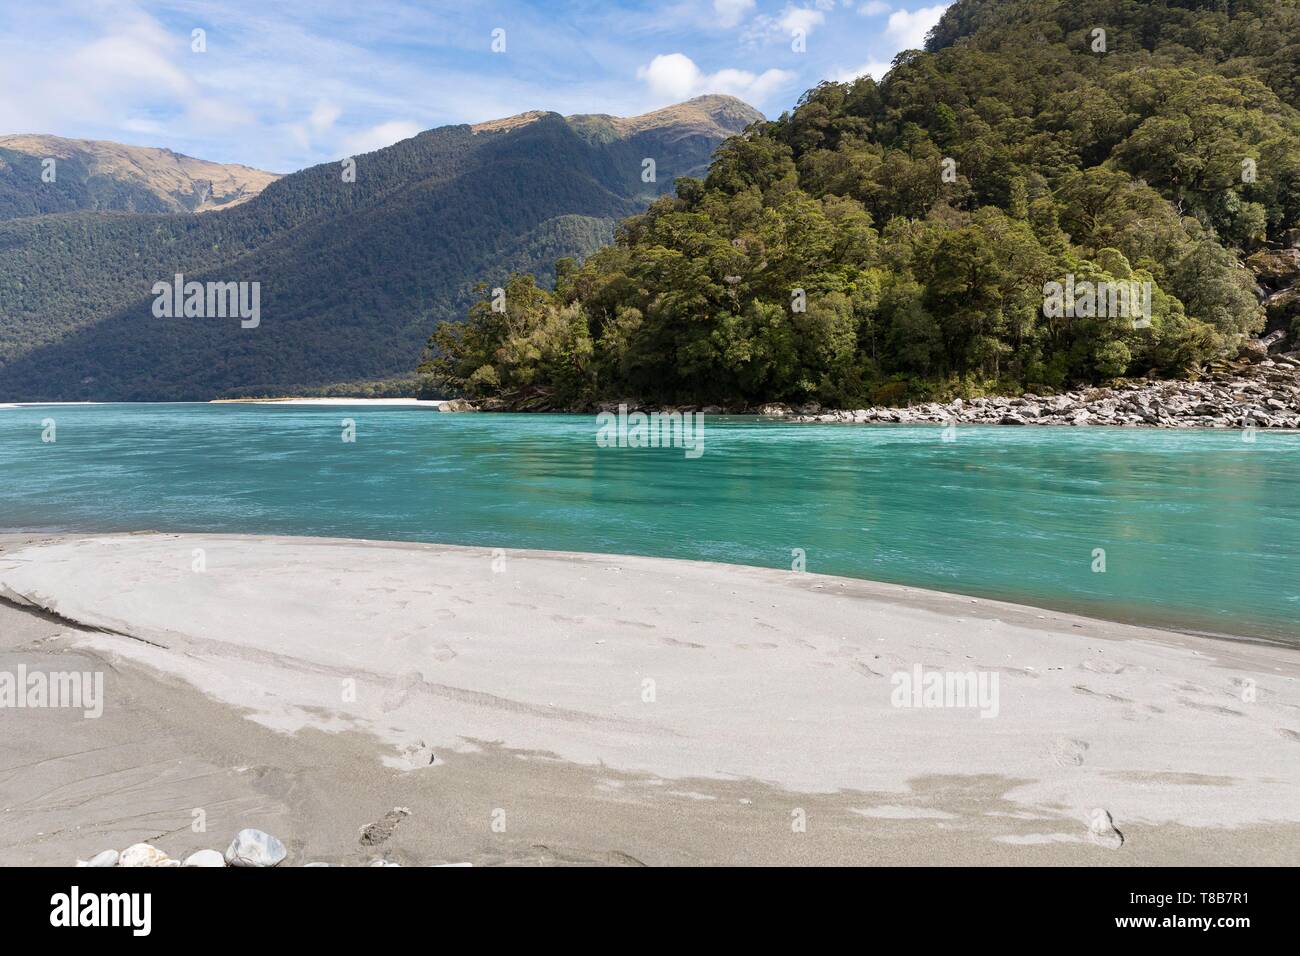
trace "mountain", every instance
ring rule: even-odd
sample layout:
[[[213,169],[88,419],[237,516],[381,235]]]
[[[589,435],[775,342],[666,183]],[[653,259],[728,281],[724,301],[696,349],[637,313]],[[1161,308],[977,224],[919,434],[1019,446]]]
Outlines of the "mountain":
[[[246,203],[202,215],[82,211],[9,219],[0,229],[0,400],[174,400],[369,389],[393,379],[410,379],[422,347],[438,322],[462,317],[478,284],[500,285],[513,270],[552,275],[556,259],[583,256],[612,240],[615,224],[673,186],[673,179],[704,168],[719,142],[762,116],[729,97],[704,97],[633,119],[534,112],[490,123],[442,127],[346,162],[323,164],[277,179]],[[155,318],[155,283],[171,283],[175,274],[200,283],[246,283],[257,283],[261,322],[248,329],[236,318]],[[647,160],[653,160],[654,181],[642,180]]]
[[[0,135],[0,220],[49,213],[82,210],[108,210],[142,212],[203,212],[234,206],[257,195],[279,176],[241,165],[212,163],[163,149],[129,146],[111,142],[67,139],[41,135]]]
[[[1291,0],[960,0],[945,11],[923,50],[904,51],[882,81],[823,82],[778,119],[721,145],[703,182],[689,180],[619,227],[616,242],[565,273],[552,293],[522,274],[507,282],[508,300],[521,305],[505,320],[482,302],[472,306],[467,323],[439,327],[427,373],[446,392],[527,408],[580,407],[624,398],[653,403],[748,407],[768,401],[853,408],[989,394],[1049,393],[1136,376],[1197,377],[1210,362],[1239,353],[1260,361],[1267,349],[1242,339],[1264,329],[1273,343],[1300,330],[1300,4]]]

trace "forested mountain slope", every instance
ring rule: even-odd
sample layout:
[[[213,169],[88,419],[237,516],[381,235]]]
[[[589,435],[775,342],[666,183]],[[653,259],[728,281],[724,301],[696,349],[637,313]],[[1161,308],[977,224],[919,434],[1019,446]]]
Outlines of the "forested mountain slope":
[[[0,400],[157,400],[320,391],[342,383],[410,376],[415,357],[437,322],[462,315],[478,282],[501,283],[512,269],[545,272],[557,258],[584,255],[610,240],[614,224],[669,188],[674,177],[704,167],[716,143],[760,116],[730,97],[705,97],[639,120],[620,132],[609,118],[530,114],[516,122],[439,128],[355,159],[355,179],[337,162],[285,176],[243,205],[201,216],[79,212],[0,221]],[[243,329],[238,318],[156,318],[153,284],[170,282],[177,272],[188,281],[259,283],[260,324]],[[645,158],[656,160],[655,181],[642,182]]]
[[[473,396],[522,397],[534,405],[577,406],[620,396],[661,403],[747,405],[764,401],[813,402],[849,408],[987,391],[1048,390],[1136,375],[1186,376],[1260,329],[1289,329],[1300,311],[1295,282],[1300,275],[1300,207],[1300,8],[1295,0],[1062,0],[958,0],[933,31],[926,50],[904,52],[883,82],[825,83],[807,93],[793,111],[723,144],[704,182],[690,181],[620,226],[617,242],[564,274],[555,295],[535,288],[527,275],[512,280],[508,320],[480,302],[464,325],[439,330],[427,368],[436,387]],[[1085,282],[1150,288],[1150,316],[1057,314],[1045,307],[1048,287]]]

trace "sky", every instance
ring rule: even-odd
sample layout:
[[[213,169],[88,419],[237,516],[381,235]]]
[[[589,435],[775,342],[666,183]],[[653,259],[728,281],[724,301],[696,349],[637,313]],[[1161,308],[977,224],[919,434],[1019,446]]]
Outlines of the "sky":
[[[845,80],[867,72],[879,79],[899,51],[919,47],[947,4],[940,0],[596,0],[519,2],[456,0],[0,0],[0,133],[41,133],[159,147],[218,162],[235,162],[280,173],[370,151],[436,126],[486,121],[531,110],[635,115],[706,93],[735,94],[772,118],[793,105],[803,91],[826,79]]]

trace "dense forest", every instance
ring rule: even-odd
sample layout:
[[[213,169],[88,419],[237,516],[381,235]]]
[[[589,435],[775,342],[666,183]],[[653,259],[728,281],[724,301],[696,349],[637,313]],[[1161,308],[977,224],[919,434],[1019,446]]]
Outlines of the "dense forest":
[[[619,225],[615,243],[582,262],[560,262],[553,292],[529,275],[511,276],[502,305],[487,289],[463,322],[438,327],[422,367],[435,391],[557,409],[624,397],[652,403],[745,406],[767,401],[814,401],[842,408],[999,391],[1048,390],[1136,375],[1188,376],[1249,334],[1294,322],[1300,295],[1269,300],[1242,261],[1295,241],[1300,220],[1300,9],[1295,0],[957,0],[932,32],[925,51],[903,52],[883,82],[822,83],[775,122],[759,122],[721,146],[704,180],[682,179],[674,192]],[[1044,314],[1045,285],[1066,280],[1151,283],[1150,319]]]
[[[759,116],[739,100],[713,96],[635,121],[541,113],[524,122],[477,130],[468,126],[442,127],[355,159],[355,180],[345,180],[341,163],[324,164],[284,177],[241,206],[198,215],[84,211],[14,218],[0,224],[0,400],[203,400],[220,397],[330,392],[343,382],[388,393],[414,378],[415,359],[436,324],[463,315],[481,278],[503,282],[511,270],[537,271],[545,280],[555,259],[584,255],[610,241],[617,221],[641,210],[681,175],[704,172],[715,145]],[[261,321],[255,330],[222,318],[158,318],[152,313],[154,284],[180,273],[190,282],[259,282]],[[642,157],[657,159],[656,180],[641,181]],[[79,189],[71,173],[55,185]]]

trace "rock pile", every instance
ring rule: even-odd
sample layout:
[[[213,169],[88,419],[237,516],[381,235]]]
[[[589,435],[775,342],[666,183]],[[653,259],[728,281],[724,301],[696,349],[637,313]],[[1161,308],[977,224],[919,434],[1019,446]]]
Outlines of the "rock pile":
[[[1163,380],[1128,382],[1109,388],[1088,388],[1045,397],[1028,392],[1018,397],[996,397],[927,404],[911,407],[828,411],[803,407],[790,414],[783,406],[763,406],[758,413],[785,417],[798,422],[878,424],[955,424],[1188,427],[1213,428],[1300,428],[1300,351],[1269,358],[1266,345],[1263,357],[1244,348],[1241,359],[1212,364],[1209,374],[1197,381]]]
[[[172,858],[161,850],[147,843],[135,844],[122,851],[106,850],[86,861],[78,860],[76,866],[81,867],[214,867],[223,866],[252,867],[275,867],[287,858],[287,848],[273,836],[260,830],[248,828],[238,833],[224,854],[216,850],[205,849],[192,853],[182,861]]]
[[[211,849],[202,849],[190,854],[183,861],[172,858],[161,850],[147,843],[135,844],[120,852],[111,849],[100,852],[89,860],[77,860],[76,867],[277,867],[287,858],[288,852],[283,843],[273,836],[261,830],[247,828],[239,832],[224,853]],[[395,808],[381,822],[392,824],[411,814],[407,808]],[[384,859],[377,859],[365,864],[372,867],[401,867],[400,863]],[[383,840],[367,840],[364,835],[376,825],[363,829],[362,845],[369,845]],[[471,863],[442,863],[434,866],[447,867],[468,867]],[[309,862],[302,865],[309,867],[323,867],[335,865],[321,862]]]

